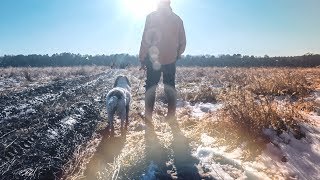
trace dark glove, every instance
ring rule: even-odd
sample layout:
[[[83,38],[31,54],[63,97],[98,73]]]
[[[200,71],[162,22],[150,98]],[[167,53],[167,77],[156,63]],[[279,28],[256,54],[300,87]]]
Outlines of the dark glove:
[[[145,61],[140,61],[141,65],[139,70],[146,70],[146,65]]]

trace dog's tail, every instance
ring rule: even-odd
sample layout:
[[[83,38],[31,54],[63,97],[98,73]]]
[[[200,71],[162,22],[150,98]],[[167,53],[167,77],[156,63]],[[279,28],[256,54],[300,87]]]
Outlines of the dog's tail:
[[[118,102],[119,98],[116,96],[112,96],[108,99],[107,103],[108,109],[112,110],[116,110],[116,109]]]

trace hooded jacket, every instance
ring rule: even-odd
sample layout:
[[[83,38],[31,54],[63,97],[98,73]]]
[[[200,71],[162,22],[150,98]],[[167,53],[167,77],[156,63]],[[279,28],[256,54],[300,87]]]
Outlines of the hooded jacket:
[[[147,16],[140,49],[139,58],[142,63],[144,62],[146,58],[150,58],[151,61],[156,61],[163,65],[174,63],[182,54],[185,50],[186,46],[186,40],[184,27],[183,22],[180,17],[173,12],[170,6],[159,6],[157,11],[153,12]]]

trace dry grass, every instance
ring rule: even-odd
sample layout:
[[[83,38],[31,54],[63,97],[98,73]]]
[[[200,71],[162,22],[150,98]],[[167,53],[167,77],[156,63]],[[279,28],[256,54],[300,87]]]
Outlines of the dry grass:
[[[101,137],[97,135],[94,135],[92,139],[87,143],[83,145],[78,146],[75,151],[74,150],[73,156],[64,166],[62,171],[62,175],[61,179],[66,180],[75,180],[79,179],[84,178],[84,172],[88,163],[93,156],[101,140]]]
[[[274,96],[282,95],[301,96],[305,96],[309,95],[314,88],[311,82],[308,82],[307,77],[302,73],[298,71],[285,69],[277,72],[269,72],[264,70],[258,74],[252,74],[250,77],[249,75],[247,80],[251,82],[247,85],[249,90],[256,94],[263,95],[276,95]]]
[[[22,68],[0,68],[0,75],[1,73],[0,80],[1,84],[0,85],[0,94],[5,94],[9,92],[14,92],[23,90],[30,87],[41,85],[55,81],[68,79],[69,78],[73,78],[82,76],[86,76],[98,74],[106,71],[110,68],[101,66],[86,66],[82,67],[56,67],[34,68],[30,67]]]
[[[193,104],[198,102],[211,103],[215,103],[217,102],[217,98],[218,90],[215,88],[205,85],[201,85],[196,89],[193,88],[193,87],[198,85],[195,84],[188,84],[180,88],[183,90],[179,91],[178,97],[179,96],[183,101],[187,101],[193,103]]]
[[[288,68],[202,68],[198,69],[192,68],[181,68],[177,73],[177,80],[178,84],[183,83],[191,84],[193,83],[198,86],[201,85],[217,87],[232,85],[233,86],[239,86],[244,87],[252,92],[256,94],[269,95],[289,95],[304,96],[309,94],[316,86],[320,85],[319,79],[320,73],[320,69],[314,68],[303,69],[301,68],[292,69]]]
[[[288,103],[283,104],[279,104],[271,98],[266,96],[258,96],[251,92],[240,88],[230,88],[225,92],[220,95],[220,99],[224,104],[224,116],[228,116],[236,126],[240,128],[250,136],[256,137],[262,134],[262,130],[266,128],[270,128],[274,129],[280,133],[287,130],[287,127],[292,127],[298,124],[297,119],[302,117],[295,109],[292,104]]]
[[[98,66],[85,66],[81,67],[56,67],[34,68],[30,67],[24,68],[0,68],[2,78],[15,78],[17,79],[21,78],[25,78],[26,79],[25,75],[29,76],[38,82],[39,78],[47,77],[50,77],[51,79],[58,78],[71,78],[75,76],[79,76],[95,74],[100,73],[108,69],[108,67]]]
[[[279,135],[285,132],[291,132],[295,138],[300,139],[305,137],[305,132],[301,131],[300,124],[307,121],[302,114],[302,111],[311,111],[310,103],[302,100],[294,102],[291,102],[290,99],[284,99],[280,101],[267,96],[257,96],[249,92],[243,92],[243,90],[233,90],[233,92],[229,93],[225,96],[222,97],[225,101],[224,113],[222,117],[227,117],[227,119],[234,123],[236,128],[241,132],[242,136],[250,139],[257,140],[261,139],[264,142],[268,142],[268,139],[263,132],[264,129],[272,129],[276,131]]]
[[[135,133],[129,136],[127,136],[125,143],[124,141],[124,146],[120,151],[118,156],[114,158],[113,162],[106,163],[104,169],[98,173],[98,179],[119,179],[115,177],[120,176],[125,179],[130,179],[130,177],[135,177],[139,176],[136,172],[143,172],[144,168],[145,170],[147,166],[147,164],[145,161],[145,150],[144,133],[140,132],[141,133]]]
[[[25,69],[24,68],[23,73],[25,80],[30,82],[33,81],[30,74],[30,70],[29,69]]]

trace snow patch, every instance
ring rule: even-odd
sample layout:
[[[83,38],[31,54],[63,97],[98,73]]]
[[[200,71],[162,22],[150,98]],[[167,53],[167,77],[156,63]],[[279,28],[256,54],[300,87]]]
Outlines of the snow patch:
[[[78,116],[74,115],[74,117],[69,116],[64,118],[61,120],[60,121],[60,128],[49,129],[47,132],[47,136],[51,139],[56,139],[60,136],[64,136],[64,135],[67,131],[68,130],[72,130],[74,126],[78,121],[74,118],[81,118],[81,116]]]
[[[201,134],[201,139],[202,145],[198,147],[195,153],[195,156],[200,159],[202,165],[210,175],[219,179],[318,179],[320,176],[320,170],[319,166],[320,162],[320,116],[313,116],[309,118],[314,123],[310,124],[304,124],[302,125],[306,132],[307,137],[300,140],[297,140],[292,133],[283,133],[279,137],[273,129],[265,129],[263,133],[270,137],[271,143],[267,144],[265,149],[262,154],[253,161],[243,161],[242,157],[245,152],[241,146],[230,152],[226,147],[215,145],[216,139],[205,134]]]
[[[209,136],[205,133],[201,135],[201,142],[205,145],[203,146],[208,146],[214,143],[215,141],[215,139]]]
[[[58,133],[57,130],[53,129],[49,129],[48,132],[48,137],[51,139],[56,139],[58,137]]]
[[[58,94],[53,94],[47,93],[49,94],[44,94],[40,96],[35,97],[34,99],[29,101],[31,104],[36,105],[41,105],[45,102],[47,101],[51,101],[55,100],[58,96]]]
[[[261,170],[266,169],[273,170],[273,176],[275,175],[278,177],[289,179],[318,179],[320,176],[320,170],[319,166],[320,162],[320,116],[309,116],[310,123],[305,123],[301,124],[302,129],[306,134],[306,138],[302,138],[301,140],[294,138],[293,134],[289,132],[285,132],[278,136],[277,136],[275,131],[271,129],[265,129],[264,132],[270,139],[272,142],[267,144],[266,148],[263,152],[259,157],[260,161],[253,163],[245,163],[249,166],[254,167],[251,169]]]
[[[30,104],[21,104],[17,106],[7,106],[3,111],[2,115],[0,115],[1,118],[5,119],[15,117],[17,117],[29,114],[36,113],[36,110],[32,108]]]
[[[73,125],[77,123],[77,121],[72,117],[67,117],[61,120],[62,125],[66,128],[70,128],[69,129],[73,127]]]
[[[238,179],[243,179],[246,177],[240,165],[234,161],[228,158],[227,158],[221,154],[217,153],[214,148],[204,147],[199,146],[197,150],[195,155],[201,162],[202,167],[213,177],[217,177],[219,179],[225,179],[229,180]]]
[[[188,107],[192,109],[192,116],[197,117],[202,117],[207,113],[211,113],[216,111],[222,108],[224,106],[221,104],[203,103],[198,103],[193,106],[192,107],[189,103]]]

